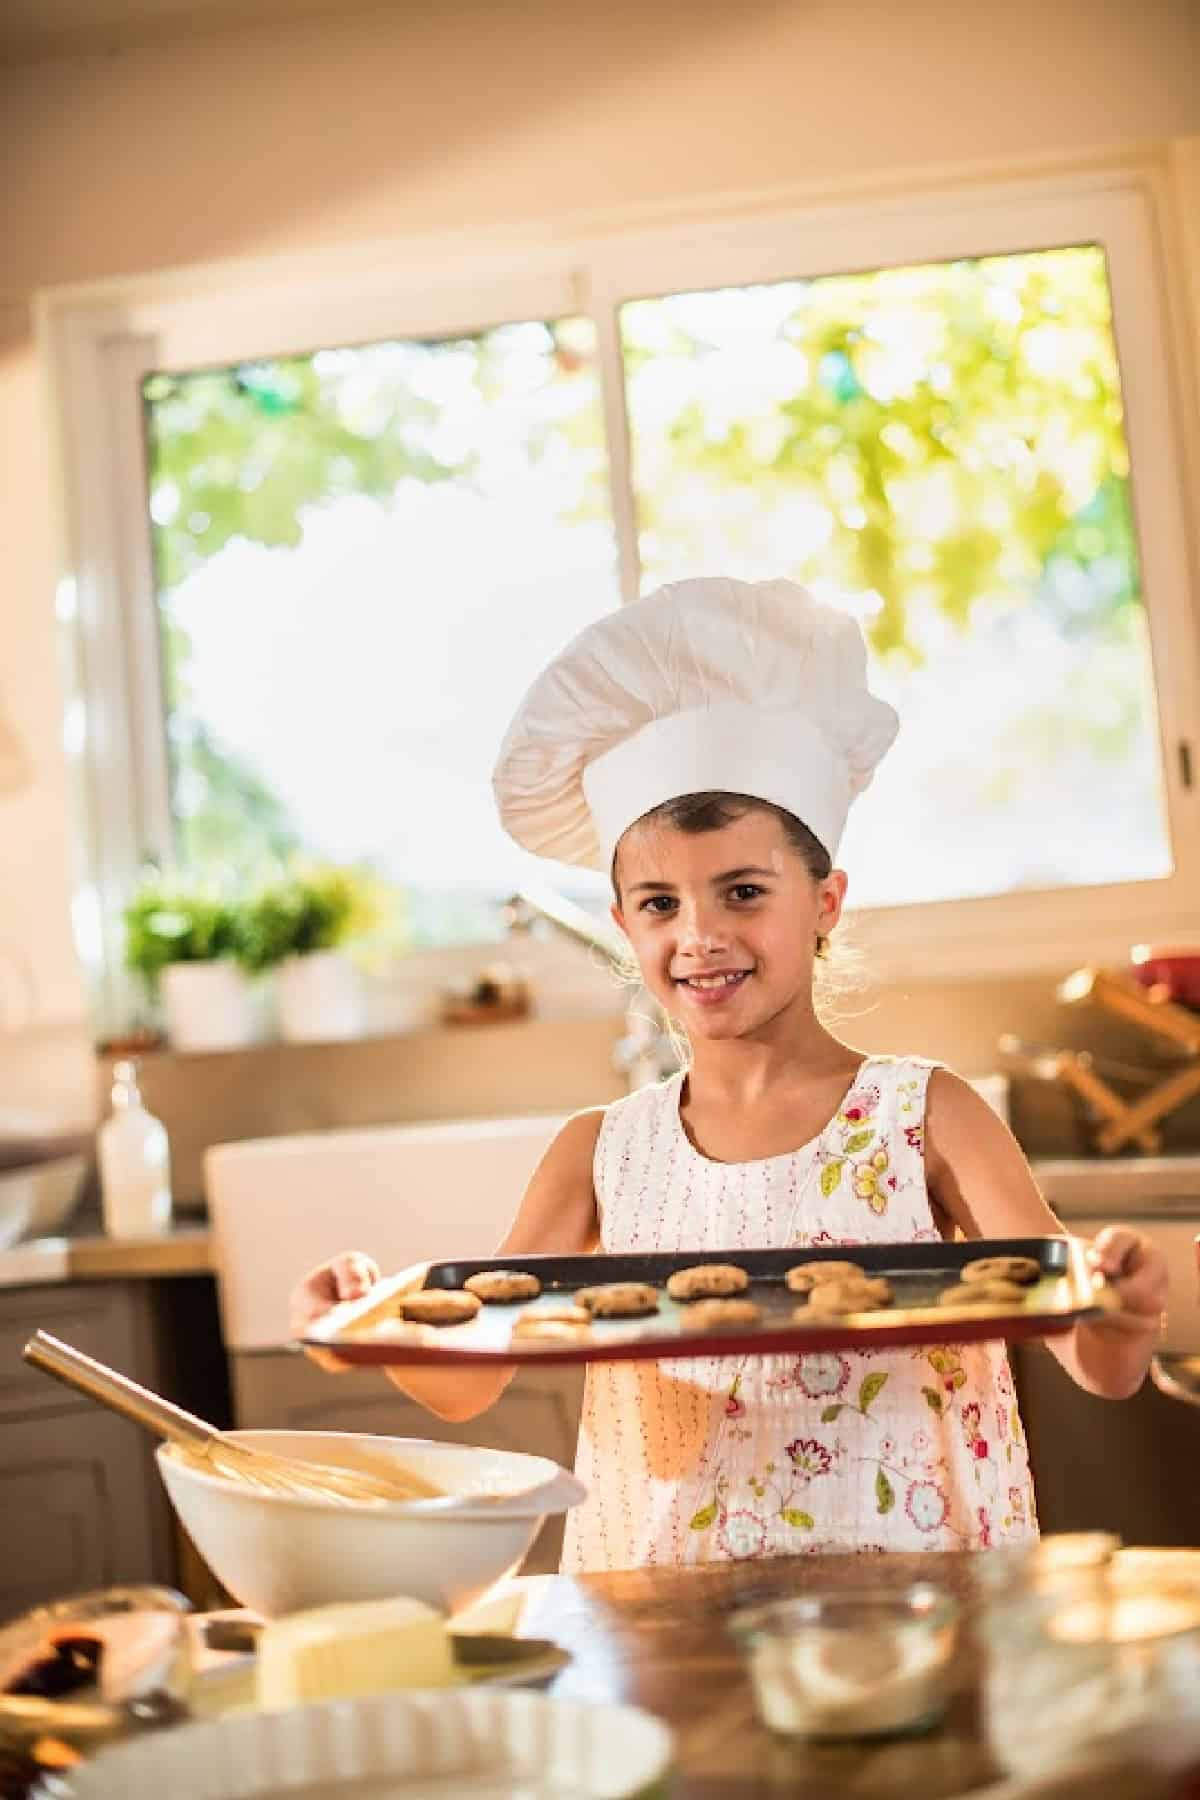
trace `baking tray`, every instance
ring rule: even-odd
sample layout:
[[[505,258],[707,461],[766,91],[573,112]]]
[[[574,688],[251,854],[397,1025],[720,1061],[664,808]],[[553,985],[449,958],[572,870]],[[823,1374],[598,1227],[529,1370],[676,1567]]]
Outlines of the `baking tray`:
[[[336,1352],[349,1363],[383,1365],[557,1364],[717,1355],[767,1354],[1042,1337],[1068,1332],[1078,1321],[1118,1306],[1114,1293],[1089,1267],[1080,1240],[1058,1236],[937,1243],[868,1244],[815,1250],[809,1247],[459,1259],[423,1263],[378,1283],[364,1299],[336,1306],[310,1329],[304,1343]],[[474,1319],[460,1325],[383,1336],[402,1296],[420,1288],[459,1288],[470,1275],[489,1269],[523,1270],[538,1275],[543,1291],[535,1301],[484,1305]],[[660,1289],[660,1312],[637,1320],[594,1320],[583,1339],[569,1342],[511,1338],[518,1317],[563,1304],[581,1287],[616,1281],[648,1282]],[[894,1285],[895,1303],[882,1311],[809,1321],[792,1317],[802,1301],[783,1284],[785,1271],[801,1262],[853,1259],[873,1275],[884,1275]],[[684,1307],[667,1296],[664,1283],[675,1270],[711,1262],[732,1262],[751,1275],[750,1296],[764,1308],[760,1324],[699,1332],[683,1317]],[[1036,1260],[1043,1274],[1019,1302],[963,1308],[938,1305],[938,1297],[970,1260],[991,1255],[1018,1255]]]

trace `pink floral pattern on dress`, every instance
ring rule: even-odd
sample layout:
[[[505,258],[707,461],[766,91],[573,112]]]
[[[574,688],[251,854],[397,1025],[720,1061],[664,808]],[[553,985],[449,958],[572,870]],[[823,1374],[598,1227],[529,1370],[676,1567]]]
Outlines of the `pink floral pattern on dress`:
[[[569,1516],[563,1567],[575,1570],[751,1558],[802,1551],[977,1548],[1026,1538],[1037,1531],[1024,1435],[1003,1345],[982,1344],[868,1353],[815,1352],[758,1358],[716,1357],[651,1364],[599,1363],[588,1368],[577,1467],[590,1498]],[[924,1180],[922,1121],[929,1064],[872,1057],[824,1132],[798,1152],[740,1166],[709,1163],[690,1144],[679,1123],[679,1079],[640,1091],[609,1108],[596,1150],[596,1184],[605,1250],[719,1248],[735,1260],[737,1248],[835,1246],[938,1239]]]
[[[805,1438],[795,1440],[786,1446],[786,1453],[796,1470],[808,1479],[829,1473],[833,1459],[830,1451],[816,1439]]]

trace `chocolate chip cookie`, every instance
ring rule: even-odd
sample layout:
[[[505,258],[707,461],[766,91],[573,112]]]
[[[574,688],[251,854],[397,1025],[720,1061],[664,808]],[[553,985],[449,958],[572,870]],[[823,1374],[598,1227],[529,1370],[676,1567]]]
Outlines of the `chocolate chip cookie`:
[[[1038,1280],[1041,1272],[1039,1264],[1032,1258],[1014,1255],[997,1255],[978,1258],[966,1264],[961,1271],[962,1283],[985,1282],[999,1280],[1024,1285],[1031,1285]]]
[[[580,1289],[575,1298],[595,1318],[632,1318],[646,1316],[658,1311],[659,1299],[657,1290],[651,1285],[633,1282],[616,1282]]]
[[[1014,1281],[998,1278],[984,1279],[977,1277],[969,1282],[965,1281],[943,1290],[939,1297],[939,1305],[964,1307],[1008,1304],[1026,1299],[1027,1289]]]
[[[481,1301],[473,1294],[453,1289],[430,1288],[418,1290],[402,1297],[397,1306],[402,1318],[436,1326],[449,1326],[465,1322],[476,1316],[481,1308]]]
[[[728,1297],[745,1292],[751,1282],[748,1274],[742,1268],[730,1264],[714,1263],[694,1266],[679,1270],[670,1275],[666,1283],[667,1291],[671,1298],[683,1301],[698,1301],[703,1299]]]
[[[535,1314],[519,1317],[514,1324],[511,1333],[512,1340],[552,1343],[576,1343],[587,1340],[589,1333],[589,1316],[580,1309],[582,1322]]]
[[[858,1279],[821,1283],[811,1291],[806,1308],[797,1309],[795,1317],[802,1320],[806,1317],[830,1315],[851,1314],[879,1310],[891,1304],[893,1297],[891,1285],[884,1279],[863,1277]]]
[[[791,1292],[805,1294],[822,1285],[867,1279],[866,1269],[854,1262],[833,1260],[816,1260],[797,1265],[787,1270],[785,1277],[786,1284]]]
[[[465,1290],[486,1303],[505,1304],[536,1298],[541,1291],[541,1283],[537,1277],[527,1272],[503,1270],[488,1270],[470,1276],[463,1284]]]
[[[563,1302],[542,1307],[533,1312],[522,1315],[522,1319],[578,1325],[586,1325],[590,1323],[591,1315],[585,1308]]]
[[[681,1311],[680,1320],[683,1329],[704,1331],[732,1329],[741,1326],[758,1324],[762,1317],[762,1309],[756,1302],[738,1297],[711,1297],[691,1303]]]

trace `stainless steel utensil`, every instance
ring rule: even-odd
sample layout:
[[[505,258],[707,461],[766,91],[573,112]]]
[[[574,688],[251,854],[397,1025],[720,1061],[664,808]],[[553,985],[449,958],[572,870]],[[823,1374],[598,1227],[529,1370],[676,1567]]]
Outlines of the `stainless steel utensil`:
[[[341,1504],[392,1503],[442,1497],[442,1490],[421,1476],[400,1467],[380,1474],[280,1456],[246,1446],[204,1421],[41,1330],[24,1346],[25,1361],[181,1448],[191,1458],[208,1464],[216,1473],[266,1491],[302,1498],[317,1498]]]

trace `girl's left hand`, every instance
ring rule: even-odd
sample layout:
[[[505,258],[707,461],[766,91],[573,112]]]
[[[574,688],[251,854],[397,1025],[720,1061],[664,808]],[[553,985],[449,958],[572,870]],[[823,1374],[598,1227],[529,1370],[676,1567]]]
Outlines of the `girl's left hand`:
[[[1161,1330],[1168,1299],[1169,1280],[1166,1260],[1158,1246],[1146,1235],[1126,1226],[1117,1225],[1103,1229],[1088,1248],[1087,1259],[1094,1269],[1105,1276],[1120,1300],[1120,1310],[1102,1316],[1094,1323],[1130,1332],[1157,1336]]]

